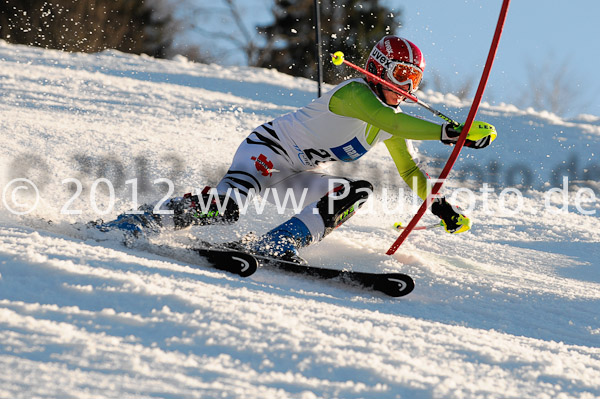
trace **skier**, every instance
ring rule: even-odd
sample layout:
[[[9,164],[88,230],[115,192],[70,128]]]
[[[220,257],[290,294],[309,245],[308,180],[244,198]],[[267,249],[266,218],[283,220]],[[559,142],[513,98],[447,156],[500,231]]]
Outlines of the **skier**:
[[[240,144],[229,169],[215,189],[206,188],[202,193],[175,198],[164,204],[163,208],[172,211],[173,215],[154,215],[148,205],[142,215],[121,215],[118,219],[102,226],[139,231],[157,226],[181,229],[194,225],[205,225],[217,223],[233,223],[239,219],[239,200],[246,200],[253,195],[269,196],[269,200],[290,190],[297,198],[304,198],[305,207],[295,216],[261,236],[251,236],[230,246],[261,255],[302,262],[298,249],[320,240],[351,217],[372,192],[373,186],[368,181],[327,175],[319,167],[321,163],[334,161],[351,162],[356,161],[381,141],[386,145],[402,178],[424,200],[428,193],[427,177],[418,167],[413,155],[411,140],[440,140],[444,144],[451,145],[457,142],[463,125],[457,128],[445,123],[440,125],[402,113],[399,106],[406,98],[367,77],[347,80],[304,107],[259,126]],[[408,40],[394,36],[385,36],[374,46],[367,60],[365,69],[412,94],[419,88],[425,66],[424,56],[417,46]],[[446,231],[453,234],[465,232],[471,228],[471,220],[442,197],[434,199],[430,209],[440,219]],[[497,136],[494,126],[483,122],[475,122],[468,133],[465,146],[477,149],[487,147]]]

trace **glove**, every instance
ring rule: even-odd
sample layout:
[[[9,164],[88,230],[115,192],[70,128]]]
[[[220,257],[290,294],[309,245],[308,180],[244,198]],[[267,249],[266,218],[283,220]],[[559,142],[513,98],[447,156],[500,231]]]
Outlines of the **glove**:
[[[437,198],[432,202],[431,209],[432,213],[440,218],[442,224],[447,232],[452,234],[456,234],[468,231],[471,227],[471,220],[467,217],[459,213],[457,208],[448,203],[445,198],[441,197],[442,198]]]
[[[496,128],[492,125],[484,122],[474,121],[467,135],[467,138],[464,146],[477,149],[485,148],[494,141],[497,135]],[[447,145],[452,145],[457,142],[464,124],[461,124],[457,127],[447,123],[442,124],[441,137],[441,142]]]

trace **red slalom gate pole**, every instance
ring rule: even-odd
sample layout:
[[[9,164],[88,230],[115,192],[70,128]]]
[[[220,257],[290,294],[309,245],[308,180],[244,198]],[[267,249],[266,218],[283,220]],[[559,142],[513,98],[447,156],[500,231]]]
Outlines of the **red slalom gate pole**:
[[[388,255],[393,255],[416,226],[418,222],[429,207],[431,203],[438,193],[442,186],[444,181],[453,167],[464,145],[468,132],[471,127],[480,104],[496,53],[508,10],[510,0],[504,0],[503,2],[484,70],[474,99],[467,118],[458,140],[445,166],[427,198],[407,226],[386,253]]]

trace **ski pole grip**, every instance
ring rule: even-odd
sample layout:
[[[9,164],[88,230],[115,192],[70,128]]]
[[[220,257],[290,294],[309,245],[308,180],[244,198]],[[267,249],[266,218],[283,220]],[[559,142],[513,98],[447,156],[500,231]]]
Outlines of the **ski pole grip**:
[[[343,52],[339,51],[337,51],[331,55],[332,59],[332,63],[337,66],[343,64],[344,60],[344,56]]]

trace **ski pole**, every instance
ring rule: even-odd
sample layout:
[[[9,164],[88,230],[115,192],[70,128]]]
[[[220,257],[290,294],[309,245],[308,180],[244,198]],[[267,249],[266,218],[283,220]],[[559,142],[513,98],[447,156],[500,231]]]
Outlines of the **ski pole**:
[[[387,87],[391,90],[402,95],[428,110],[436,116],[441,118],[455,127],[461,126],[460,124],[449,117],[443,114],[439,111],[433,108],[413,95],[409,93],[397,86],[377,76],[354,64],[346,60],[345,60],[343,52],[337,51],[331,55],[333,65],[339,65],[344,64],[352,68],[373,79]]]
[[[413,230],[427,230],[429,229],[443,227],[443,223],[439,222],[438,223],[414,227]],[[405,226],[400,222],[398,222],[394,224],[393,228],[396,230],[403,230],[407,228],[407,226]]]

